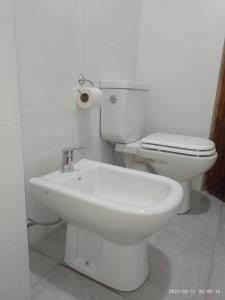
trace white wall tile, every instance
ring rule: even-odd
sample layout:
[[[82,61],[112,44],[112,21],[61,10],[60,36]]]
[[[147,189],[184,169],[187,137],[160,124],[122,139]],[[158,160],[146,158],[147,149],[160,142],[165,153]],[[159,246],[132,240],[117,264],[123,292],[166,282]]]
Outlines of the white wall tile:
[[[76,113],[71,109],[57,109],[53,110],[42,110],[22,111],[22,127],[23,133],[24,153],[27,158],[27,161],[36,169],[41,163],[36,159],[40,154],[47,153],[53,153],[58,150],[61,152],[64,147],[72,146],[78,144],[77,119]],[[43,167],[48,168],[48,167],[43,164]],[[39,171],[37,175],[41,175]],[[42,172],[48,171],[47,169]],[[59,160],[59,165],[61,162]]]
[[[112,158],[110,146],[100,138],[99,115],[98,109],[87,112],[77,109],[71,110],[75,107],[76,87],[76,74],[83,73],[98,84],[99,79],[135,79],[136,73],[136,61],[139,19],[140,0],[126,1],[74,0],[59,1],[51,0],[30,1],[24,0],[14,0],[15,6],[17,40],[22,114],[24,149],[26,192],[28,215],[40,220],[50,220],[57,217],[46,208],[39,199],[35,199],[29,192],[28,179],[34,176],[39,176],[59,168],[61,161],[61,149],[67,146],[79,144],[85,146],[85,150],[81,155],[86,157],[111,162]],[[44,235],[45,230],[38,228],[32,228],[30,234],[32,243]],[[126,19],[126,26],[123,25]]]
[[[0,136],[1,144],[0,167],[1,165],[0,174],[0,189],[1,193],[0,210],[0,238],[1,236],[0,253],[1,253],[6,251],[22,240],[26,240],[26,230],[25,223],[26,217],[25,213],[24,192],[24,183],[22,159],[20,131],[20,124],[19,120],[14,122],[0,122]]]
[[[28,251],[27,242],[19,244],[14,248],[0,256],[0,268],[1,272],[0,289],[0,299],[5,300],[29,300],[30,298],[29,283],[30,279],[28,269],[29,271],[28,258]]]
[[[1,41],[0,54],[0,136],[1,145],[0,154],[0,236],[1,241],[0,246],[0,299],[9,300],[15,299],[20,300],[29,300],[29,269],[28,264],[26,219],[25,208],[24,180],[23,167],[21,137],[21,130],[18,93],[18,82],[16,54],[15,27],[13,7],[11,0],[2,0],[0,3],[0,37]]]
[[[81,67],[82,57],[82,32],[79,27],[79,0],[56,1],[52,0],[44,1],[45,0],[37,1],[15,0],[16,23],[20,84],[22,109],[72,108],[74,101],[74,88],[76,77]]]
[[[7,0],[1,0],[0,5],[0,38],[1,42],[0,53],[0,106],[0,120],[19,119],[19,112],[18,93],[17,78],[16,59],[16,55],[14,29],[14,25],[12,5],[11,1]]]
[[[176,54],[155,54],[150,56],[146,53],[141,61],[139,66],[138,77],[139,81],[149,81],[151,88],[146,116],[145,134],[156,132],[164,132],[208,137],[211,124],[211,121],[215,98],[220,61],[220,56],[218,53]],[[149,68],[146,68],[146,60]]]
[[[83,27],[86,32],[100,39],[107,41],[112,44],[116,45],[131,53],[132,55],[136,55],[137,45],[137,39],[139,28],[139,20],[140,0],[122,0],[124,1],[116,0],[84,0],[84,20]]]
[[[56,220],[56,215],[43,204],[40,199],[35,198],[33,194],[31,194],[28,182],[30,178],[43,175],[61,168],[62,154],[62,149],[71,146],[79,146],[80,144],[78,138],[76,114],[73,110],[63,110],[58,109],[54,110],[44,110],[22,111],[22,119],[23,139],[25,162],[24,161],[25,171],[26,194],[27,210],[28,216],[41,221]],[[31,228],[30,234],[35,236],[30,239],[34,244],[44,233],[48,232],[49,228],[42,228]],[[79,158],[80,153],[77,153],[77,160]]]
[[[84,40],[84,52],[83,54],[84,58],[84,62],[83,66],[82,71],[95,81],[97,86],[99,79],[116,79],[120,80],[121,79],[134,80],[136,75],[136,56],[134,56],[119,47],[109,43],[86,34]]]
[[[223,44],[225,35],[225,2],[222,0],[215,1],[211,0],[169,0],[142,0],[141,10],[139,42],[137,76],[137,80],[149,83],[151,90],[149,98],[148,108],[146,112],[145,135],[154,132],[164,132],[206,137],[208,137],[210,129],[214,105]]]
[[[213,0],[201,1],[183,1],[173,0],[169,2],[165,0],[159,1],[153,0],[149,1],[143,0],[142,3],[137,78],[140,81],[145,81],[149,83],[151,87],[145,132],[152,132],[156,131],[173,132],[207,137],[209,133],[214,104],[221,58],[222,47],[224,39],[225,29],[223,25],[225,21],[225,16],[224,1],[218,1],[217,6]],[[176,117],[173,116],[176,111]]]
[[[91,110],[86,110],[78,109],[78,120],[79,118],[78,126],[78,130],[81,134],[80,135],[80,144],[85,147],[85,151],[81,152],[82,157],[105,162],[112,163],[112,147],[110,143],[106,143],[100,136],[100,108],[96,108]]]
[[[215,0],[169,0],[171,1],[163,0],[142,0],[141,21],[140,42],[141,44],[145,44],[146,50],[154,52],[195,52],[220,51],[223,43],[225,23],[224,13],[225,9],[225,2],[222,0],[213,1]]]

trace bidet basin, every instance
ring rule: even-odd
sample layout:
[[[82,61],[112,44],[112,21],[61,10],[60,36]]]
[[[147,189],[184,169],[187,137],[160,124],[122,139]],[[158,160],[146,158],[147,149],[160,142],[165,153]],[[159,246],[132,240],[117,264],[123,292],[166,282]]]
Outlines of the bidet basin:
[[[166,177],[137,171],[89,160],[83,159],[74,165],[74,171],[69,173],[62,173],[58,171],[39,178],[34,178],[30,180],[33,192],[38,194],[39,198],[61,218],[67,223],[67,233],[65,262],[72,267],[101,282],[114,288],[127,291],[135,289],[143,283],[147,276],[148,272],[147,237],[156,231],[171,219],[177,212],[183,196],[183,191],[180,185],[175,181]]]
[[[89,160],[82,160],[74,165],[75,171],[66,174],[59,171],[50,174],[39,178],[34,178],[30,180],[34,191],[39,194],[39,198],[50,208],[56,212],[60,218],[64,219],[66,222],[78,224],[93,231],[100,232],[124,243],[134,241],[148,236],[155,231],[172,217],[176,212],[180,203],[180,199],[182,194],[182,190],[178,183],[166,177],[136,171]]]

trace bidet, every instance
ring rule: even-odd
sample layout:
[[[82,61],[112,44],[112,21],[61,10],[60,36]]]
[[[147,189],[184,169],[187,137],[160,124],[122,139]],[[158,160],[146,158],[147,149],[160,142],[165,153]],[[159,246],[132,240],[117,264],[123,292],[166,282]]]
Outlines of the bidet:
[[[40,199],[60,217],[67,223],[66,247],[64,260],[67,265],[102,283],[118,290],[127,291],[135,290],[146,280],[149,271],[147,238],[168,222],[177,212],[183,196],[183,191],[180,185],[173,180],[162,176],[141,172],[94,161],[82,160],[74,165],[76,171],[68,173],[55,172],[39,178],[34,178],[30,180],[33,192],[38,194]]]

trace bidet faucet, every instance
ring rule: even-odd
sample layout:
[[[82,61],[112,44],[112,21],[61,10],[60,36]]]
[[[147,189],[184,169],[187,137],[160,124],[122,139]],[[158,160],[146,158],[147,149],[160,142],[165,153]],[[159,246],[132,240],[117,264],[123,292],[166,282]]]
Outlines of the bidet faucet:
[[[62,163],[61,172],[63,173],[72,172],[74,169],[73,165],[74,163],[73,155],[75,151],[83,149],[83,147],[71,147],[63,149],[62,156]]]

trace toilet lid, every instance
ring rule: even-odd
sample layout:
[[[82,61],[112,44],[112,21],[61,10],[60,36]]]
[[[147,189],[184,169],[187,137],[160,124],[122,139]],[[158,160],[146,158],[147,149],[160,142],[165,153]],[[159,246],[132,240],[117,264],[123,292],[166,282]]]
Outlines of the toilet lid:
[[[210,156],[216,154],[215,143],[210,140],[202,138],[186,136],[168,134],[156,133],[141,139],[141,147],[149,150],[169,152],[187,155],[196,156]]]

